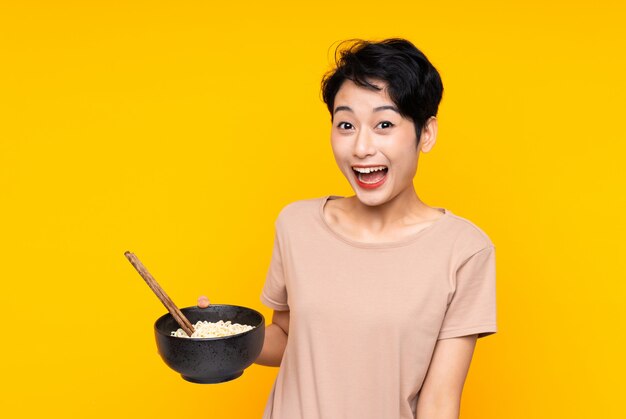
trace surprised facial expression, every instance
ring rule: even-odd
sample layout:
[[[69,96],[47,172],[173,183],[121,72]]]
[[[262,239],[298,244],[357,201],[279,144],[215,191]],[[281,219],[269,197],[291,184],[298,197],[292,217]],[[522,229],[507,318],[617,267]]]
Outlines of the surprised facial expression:
[[[370,206],[379,205],[389,201],[399,195],[413,191],[413,179],[416,173],[419,153],[413,120],[400,115],[398,108],[388,96],[384,82],[374,82],[383,90],[377,91],[358,86],[354,82],[346,80],[335,96],[333,115],[333,125],[331,133],[331,143],[335,159],[340,169],[351,185],[360,202]]]

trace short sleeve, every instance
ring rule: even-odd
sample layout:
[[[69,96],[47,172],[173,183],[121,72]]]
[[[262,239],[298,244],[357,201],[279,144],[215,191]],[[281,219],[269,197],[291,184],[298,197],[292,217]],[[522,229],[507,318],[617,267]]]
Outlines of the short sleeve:
[[[265,283],[261,295],[261,300],[263,304],[273,309],[281,311],[289,310],[286,284],[283,266],[281,249],[278,232],[275,234],[272,256]]]
[[[479,338],[493,334],[497,331],[496,318],[495,247],[491,245],[473,254],[456,270],[456,289],[445,315],[438,339],[443,339],[477,334]]]

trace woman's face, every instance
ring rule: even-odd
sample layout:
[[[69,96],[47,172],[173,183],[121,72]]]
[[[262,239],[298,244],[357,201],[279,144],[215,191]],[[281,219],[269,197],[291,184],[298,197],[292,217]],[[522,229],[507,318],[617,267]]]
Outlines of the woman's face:
[[[378,87],[382,87],[381,91],[370,90],[359,86],[347,79],[343,84],[335,97],[333,115],[333,125],[331,133],[331,143],[335,159],[340,169],[351,185],[361,203],[371,206],[380,205],[402,194],[414,193],[413,180],[417,169],[419,150],[416,146],[417,141],[414,123],[410,120],[401,116],[396,106],[387,94],[384,82],[374,82]]]

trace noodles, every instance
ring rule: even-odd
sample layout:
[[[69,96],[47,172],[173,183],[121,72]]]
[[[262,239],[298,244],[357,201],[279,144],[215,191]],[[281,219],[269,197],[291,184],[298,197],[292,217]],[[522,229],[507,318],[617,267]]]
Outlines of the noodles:
[[[233,324],[229,321],[225,322],[221,320],[220,321],[213,323],[206,321],[198,321],[194,326],[194,332],[190,338],[203,338],[221,337],[233,335],[245,332],[254,328],[253,326],[243,325],[237,323]],[[185,338],[189,338],[182,328],[171,332],[171,336]]]

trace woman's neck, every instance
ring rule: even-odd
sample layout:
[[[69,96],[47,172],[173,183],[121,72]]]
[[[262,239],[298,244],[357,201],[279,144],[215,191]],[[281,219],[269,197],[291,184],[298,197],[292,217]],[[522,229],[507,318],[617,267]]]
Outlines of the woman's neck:
[[[436,213],[442,214],[439,211],[432,208],[423,203],[418,196],[414,188],[410,188],[399,194],[384,204],[373,206],[363,204],[355,195],[347,198],[347,210],[354,223],[375,234],[394,231],[400,228],[434,220],[439,217]]]

